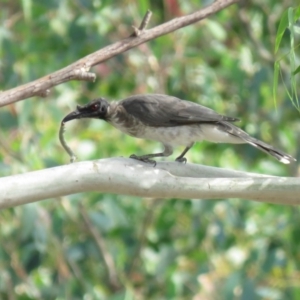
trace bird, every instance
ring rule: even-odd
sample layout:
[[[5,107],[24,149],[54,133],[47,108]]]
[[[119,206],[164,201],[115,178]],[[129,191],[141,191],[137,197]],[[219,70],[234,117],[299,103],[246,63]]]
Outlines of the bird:
[[[156,165],[154,158],[170,156],[173,152],[174,147],[179,146],[185,146],[184,150],[176,159],[177,162],[187,163],[185,156],[195,143],[204,140],[216,143],[223,143],[242,144],[247,143],[274,157],[282,163],[287,164],[296,160],[296,159],[280,150],[264,142],[253,137],[238,127],[232,124],[240,120],[238,118],[221,115],[211,109],[191,101],[183,100],[173,96],[162,94],[139,94],[128,97],[122,100],[109,102],[106,98],[101,97],[93,100],[84,106],[77,105],[77,109],[63,118],[62,123],[63,124],[71,120],[85,118],[92,118],[104,120],[122,132],[136,138],[158,141],[164,146],[164,151],[157,153],[146,154],[140,156],[133,154],[129,157],[140,161]]]

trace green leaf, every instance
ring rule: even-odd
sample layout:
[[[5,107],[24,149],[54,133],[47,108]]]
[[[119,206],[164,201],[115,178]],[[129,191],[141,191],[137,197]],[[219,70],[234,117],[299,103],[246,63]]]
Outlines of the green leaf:
[[[276,36],[275,45],[275,54],[276,54],[279,48],[283,35],[285,31],[288,26],[288,10],[286,10],[283,14],[280,21],[277,32]]]
[[[291,6],[288,10],[288,27],[290,31],[290,36],[291,50],[291,54],[294,55],[294,10]]]
[[[300,4],[298,7],[294,9],[294,21],[296,22],[300,17]]]
[[[295,75],[300,72],[300,64],[293,72],[292,74]]]
[[[291,6],[288,10],[288,20],[289,24],[288,27],[290,31],[290,45],[291,49],[290,54],[290,60],[291,70],[295,70],[296,66],[295,42],[295,34],[294,30],[295,18],[294,10]],[[299,110],[299,102],[297,90],[297,86],[295,77],[291,71],[291,100],[294,106]]]
[[[277,102],[276,104],[277,96],[277,92],[279,76],[280,65],[279,61],[275,61],[274,65],[274,69],[273,84],[273,99],[275,108],[277,109]]]
[[[275,45],[275,54],[276,54],[278,50],[284,33],[288,27],[291,31],[291,35],[293,40],[294,38],[294,29],[292,28],[294,24],[300,17],[300,6],[296,8],[289,7],[283,14],[280,21],[277,32],[276,36]]]

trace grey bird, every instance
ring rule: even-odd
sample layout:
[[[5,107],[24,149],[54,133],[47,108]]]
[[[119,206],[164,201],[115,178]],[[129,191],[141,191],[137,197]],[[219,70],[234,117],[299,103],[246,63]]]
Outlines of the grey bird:
[[[223,116],[211,109],[189,101],[184,100],[171,96],[160,94],[142,94],[132,96],[120,101],[109,102],[103,98],[98,98],[83,106],[77,106],[77,109],[69,114],[63,119],[62,124],[74,119],[87,118],[103,119],[124,133],[133,137],[157,141],[161,142],[165,148],[163,152],[138,156],[134,154],[129,157],[142,161],[157,164],[153,158],[158,157],[166,157],[172,155],[174,146],[185,146],[184,151],[175,160],[181,162],[186,162],[185,155],[195,143],[204,140],[217,143],[227,143],[240,144],[247,143],[273,156],[284,164],[288,164],[296,159],[266,143],[252,137],[244,131],[232,124],[240,119],[232,117]]]

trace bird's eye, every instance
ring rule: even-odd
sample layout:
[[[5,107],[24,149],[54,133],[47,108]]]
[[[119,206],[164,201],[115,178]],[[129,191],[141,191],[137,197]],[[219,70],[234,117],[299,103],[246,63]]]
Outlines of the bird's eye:
[[[95,111],[98,110],[99,106],[99,104],[94,104],[91,106],[91,110]]]

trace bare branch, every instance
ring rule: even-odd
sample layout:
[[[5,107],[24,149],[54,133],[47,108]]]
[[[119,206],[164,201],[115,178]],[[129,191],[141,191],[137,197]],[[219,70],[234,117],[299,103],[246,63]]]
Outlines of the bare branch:
[[[90,68],[117,55],[148,41],[199,21],[235,3],[239,2],[239,0],[217,0],[212,5],[188,15],[176,18],[153,28],[148,30],[142,30],[138,36],[130,37],[115,43],[97,51],[77,61],[66,67],[39,79],[4,92],[0,93],[0,107],[37,95],[45,95],[47,90],[62,83],[72,80],[84,80],[95,81],[95,75],[89,72]],[[142,28],[147,25],[147,13],[140,27]]]
[[[104,193],[120,194],[158,198],[199,199],[214,199],[237,198],[282,204],[300,204],[300,178],[273,177],[261,175],[190,164],[185,165],[174,162],[161,162],[154,168],[148,165],[131,159],[119,158],[111,158],[94,161],[80,162],[58,167],[0,178],[0,208],[6,208],[54,197],[89,191],[97,191]]]
[[[48,89],[44,90],[43,90],[36,93],[36,96],[39,96],[44,98],[48,96],[50,94],[50,90]]]
[[[120,288],[120,284],[118,278],[118,276],[114,260],[111,254],[108,249],[104,239],[101,234],[95,227],[90,220],[90,219],[87,212],[82,204],[80,204],[79,209],[84,221],[86,226],[96,242],[98,248],[103,258],[104,263],[108,277],[109,283],[111,287],[113,290],[117,290]]]

